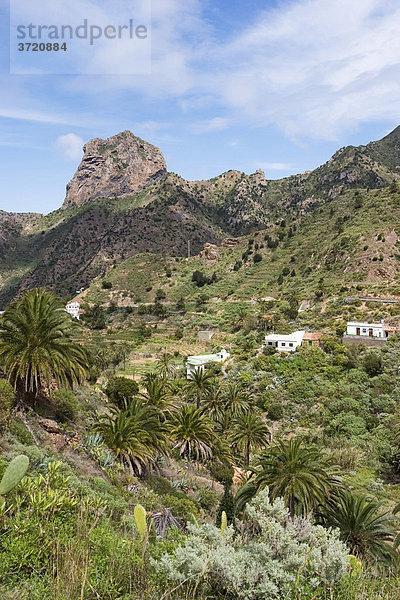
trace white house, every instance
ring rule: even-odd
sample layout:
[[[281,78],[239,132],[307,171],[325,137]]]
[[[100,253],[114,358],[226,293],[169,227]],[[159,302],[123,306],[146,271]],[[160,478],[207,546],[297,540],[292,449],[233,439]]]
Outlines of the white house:
[[[304,330],[300,330],[287,335],[281,334],[271,334],[265,336],[265,340],[264,347],[272,347],[276,348],[279,352],[290,352],[295,351],[297,347],[301,346],[305,332]]]
[[[353,336],[379,338],[384,339],[388,338],[389,334],[397,331],[397,328],[391,326],[385,325],[384,320],[379,323],[353,322],[347,322],[347,327],[346,336]]]
[[[73,318],[75,318],[79,320],[80,303],[78,302],[71,302],[67,304],[65,308],[66,312],[70,314]]]
[[[193,356],[189,356],[186,361],[186,366],[187,378],[190,378],[192,374],[194,374],[197,369],[204,370],[205,365],[209,363],[218,363],[223,362],[229,358],[230,354],[223,348],[221,351],[215,354],[210,354]]]

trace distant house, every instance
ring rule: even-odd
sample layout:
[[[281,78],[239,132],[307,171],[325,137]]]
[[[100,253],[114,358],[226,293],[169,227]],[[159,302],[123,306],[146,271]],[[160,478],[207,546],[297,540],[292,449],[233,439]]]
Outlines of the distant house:
[[[78,319],[79,321],[80,315],[80,303],[78,302],[71,302],[66,305],[65,309],[67,313],[71,315],[72,317]]]
[[[305,347],[319,347],[320,345],[320,339],[322,338],[323,334],[322,332],[305,332],[304,337],[303,335],[302,346]]]
[[[347,328],[346,333],[343,337],[343,342],[356,343],[365,343],[372,346],[380,345],[388,339],[389,335],[398,331],[398,328],[385,324],[384,319],[379,323],[375,323],[359,322],[355,321],[347,323]]]
[[[292,333],[287,335],[283,334],[272,334],[265,336],[265,340],[264,347],[272,347],[276,348],[279,352],[291,352],[296,350],[302,343],[304,336],[306,332],[302,330],[300,331],[296,331]]]
[[[215,331],[213,330],[203,330],[198,332],[198,340],[201,341],[210,341],[214,335]]]
[[[397,331],[397,328],[385,324],[384,319],[379,323],[353,322],[347,322],[347,335],[354,335],[363,337],[386,338],[390,335],[389,334]]]
[[[213,363],[219,363],[223,362],[228,359],[230,355],[225,349],[221,349],[221,351],[217,353],[213,354],[198,355],[194,356],[189,356],[186,361],[186,368],[187,378],[189,378],[199,369],[204,370],[206,364]]]

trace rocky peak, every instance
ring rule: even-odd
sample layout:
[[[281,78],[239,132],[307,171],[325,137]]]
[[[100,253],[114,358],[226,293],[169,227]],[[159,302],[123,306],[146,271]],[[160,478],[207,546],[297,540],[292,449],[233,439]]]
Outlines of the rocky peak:
[[[84,146],[84,156],[73,178],[67,186],[64,208],[74,205],[81,205],[90,200],[101,197],[115,198],[137,193],[150,186],[162,178],[167,172],[165,161],[160,149],[137,137],[131,131],[124,131],[105,140],[95,137]]]

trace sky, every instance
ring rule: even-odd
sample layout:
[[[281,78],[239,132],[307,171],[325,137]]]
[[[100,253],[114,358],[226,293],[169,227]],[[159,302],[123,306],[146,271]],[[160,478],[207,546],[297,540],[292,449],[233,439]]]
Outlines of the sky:
[[[129,44],[119,45],[103,40],[91,48],[91,55],[69,55],[74,71],[70,74],[48,74],[34,67],[35,55],[16,55],[17,40],[10,30],[10,9],[8,1],[0,0],[0,209],[10,211],[30,211],[47,213],[58,208],[64,200],[66,184],[72,177],[81,159],[83,144],[94,137],[105,138],[127,129],[161,148],[169,169],[190,180],[211,178],[231,168],[249,173],[263,169],[268,179],[275,179],[312,169],[327,161],[336,150],[346,145],[359,145],[384,136],[400,124],[400,4],[398,0],[179,0],[151,0],[150,69],[138,73]],[[150,2],[146,0],[57,0],[66,13],[73,11],[82,19],[103,14],[116,24],[135,10],[134,2]],[[55,0],[10,0],[18,9],[18,18],[32,19],[32,9],[51,16]],[[14,57],[28,61],[28,74],[15,73]],[[100,74],[91,74],[90,65],[95,65]]]

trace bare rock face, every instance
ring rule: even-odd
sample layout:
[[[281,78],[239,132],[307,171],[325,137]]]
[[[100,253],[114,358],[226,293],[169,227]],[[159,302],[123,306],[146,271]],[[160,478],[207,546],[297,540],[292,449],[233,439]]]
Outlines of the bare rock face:
[[[218,260],[218,248],[216,245],[209,243],[205,243],[204,246],[203,250],[201,251],[199,256],[204,260],[210,262],[214,262]]]
[[[76,205],[81,205],[90,200],[101,197],[115,198],[137,193],[145,189],[160,180],[167,172],[165,160],[160,150],[149,143],[135,136],[129,131],[124,131],[105,140],[98,138],[93,139],[84,146],[84,156],[73,178],[67,186],[66,196],[63,206],[64,208]]]

